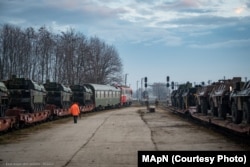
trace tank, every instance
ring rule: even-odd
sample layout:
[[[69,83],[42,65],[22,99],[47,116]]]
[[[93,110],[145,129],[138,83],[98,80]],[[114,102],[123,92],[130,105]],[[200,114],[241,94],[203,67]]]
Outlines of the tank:
[[[46,92],[43,86],[35,82],[30,79],[22,78],[17,78],[16,76],[12,76],[12,78],[6,81],[5,84],[9,92],[9,108],[20,108],[25,110],[25,112],[31,112],[29,113],[38,112],[44,110],[46,102],[45,103]]]
[[[47,105],[54,105],[58,108],[63,109],[68,109],[70,106],[72,102],[71,100],[72,96],[72,92],[70,88],[62,84],[55,82],[51,82],[47,80],[45,84],[44,85],[45,89],[47,92],[46,101]]]
[[[232,119],[234,123],[238,124],[243,122],[244,123],[250,123],[250,80],[244,83],[242,82],[237,82],[235,85],[233,90],[230,96],[231,107],[232,111]]]
[[[87,86],[81,85],[74,85],[70,86],[72,93],[72,102],[78,102],[80,106],[85,106],[93,103],[93,93],[91,89]]]
[[[218,85],[219,86],[214,87],[214,88],[210,95],[210,104],[213,108],[212,110],[214,116],[217,116],[217,112],[215,111],[218,111],[218,117],[224,119],[226,118],[227,114],[231,114],[230,95],[232,88],[237,82],[241,82],[241,77],[234,77],[234,78],[226,80],[219,80]]]
[[[4,117],[5,115],[5,110],[7,109],[8,105],[8,91],[4,83],[5,82],[0,82],[0,117]]]

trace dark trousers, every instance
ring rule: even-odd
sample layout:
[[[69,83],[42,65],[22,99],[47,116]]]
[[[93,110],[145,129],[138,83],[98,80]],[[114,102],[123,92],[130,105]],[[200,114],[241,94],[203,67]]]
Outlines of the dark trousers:
[[[74,121],[75,125],[77,122],[78,116],[73,116]]]

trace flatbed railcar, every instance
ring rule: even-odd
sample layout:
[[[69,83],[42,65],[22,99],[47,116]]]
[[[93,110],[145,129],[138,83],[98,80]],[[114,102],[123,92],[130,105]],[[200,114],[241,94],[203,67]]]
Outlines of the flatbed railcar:
[[[45,121],[49,116],[51,111],[45,110],[45,100],[46,92],[43,86],[29,79],[23,78],[18,78],[14,75],[13,74],[12,78],[4,82],[5,85],[8,90],[9,93],[8,98],[8,108],[5,112],[4,116],[0,118],[5,122],[5,129],[2,129],[2,131],[7,130],[11,128],[19,128],[25,125],[32,124],[36,122],[38,122]]]
[[[221,81],[211,85],[213,86],[208,90],[208,86],[197,89],[196,93],[196,97],[201,99],[196,100],[196,104],[191,105],[191,102],[186,109],[182,107],[183,106],[178,105],[178,101],[183,101],[186,99],[181,99],[179,98],[181,94],[185,95],[181,89],[183,89],[183,85],[176,90],[173,90],[171,94],[171,99],[172,105],[167,107],[172,111],[174,111],[174,113],[178,113],[184,116],[188,116],[188,118],[192,118],[199,121],[208,126],[213,126],[217,128],[223,129],[224,132],[229,131],[237,134],[250,136],[250,126],[249,122],[250,114],[249,110],[250,108],[250,81],[246,82],[242,88],[242,83],[239,78],[236,77],[231,80],[221,82]],[[220,105],[216,105],[211,102],[212,98],[216,99],[217,104],[226,105],[230,107],[223,107],[223,112],[228,113],[222,117],[218,117],[218,115],[214,112],[218,110],[213,109]],[[208,99],[210,99],[210,109],[206,106],[201,107],[207,112],[201,112],[200,105],[205,103],[198,102],[202,100],[206,97],[206,104]],[[237,89],[232,85],[238,83]],[[222,112],[221,108],[219,112]],[[232,108],[232,113],[230,112]],[[204,96],[201,98],[199,97]]]
[[[67,116],[71,114],[69,112],[68,110],[72,102],[72,92],[70,88],[71,87],[69,87],[57,82],[50,82],[48,79],[45,84],[43,84],[47,92],[46,99],[46,108],[52,112],[52,114],[50,119],[57,117]]]

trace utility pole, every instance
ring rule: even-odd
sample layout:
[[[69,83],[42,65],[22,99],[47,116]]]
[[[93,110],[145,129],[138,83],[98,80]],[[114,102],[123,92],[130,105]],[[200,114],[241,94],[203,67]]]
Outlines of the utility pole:
[[[128,74],[126,72],[125,77],[125,86],[127,86],[127,76]]]

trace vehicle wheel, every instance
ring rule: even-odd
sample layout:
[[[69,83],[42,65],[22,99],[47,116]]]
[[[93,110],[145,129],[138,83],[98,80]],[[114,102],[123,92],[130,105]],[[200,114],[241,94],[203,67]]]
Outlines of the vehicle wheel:
[[[214,104],[215,103],[211,102],[211,113],[213,117],[218,117],[218,108],[214,106]]]
[[[249,123],[250,123],[250,103],[248,102],[244,102],[243,105],[243,118],[244,122]]]
[[[226,119],[226,114],[227,112],[225,110],[225,106],[222,102],[222,104],[219,104],[218,110],[218,114],[219,118]]]
[[[181,109],[186,109],[186,105],[184,101],[182,101],[182,104]]]
[[[237,124],[238,124],[242,122],[242,111],[239,111],[236,103],[234,102],[233,102],[231,107],[232,111],[232,121]]]
[[[207,111],[208,113],[207,108],[208,108],[206,100],[203,99],[201,102],[201,112],[205,115],[207,115]]]
[[[197,108],[197,112],[200,113],[201,113],[201,107],[202,106],[198,105],[195,107]]]

